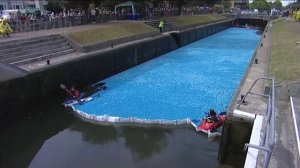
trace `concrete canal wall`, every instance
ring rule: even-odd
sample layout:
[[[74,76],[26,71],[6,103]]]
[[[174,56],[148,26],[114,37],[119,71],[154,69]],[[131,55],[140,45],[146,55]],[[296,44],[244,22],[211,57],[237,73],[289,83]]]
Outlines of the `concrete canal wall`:
[[[223,166],[234,167],[244,167],[247,151],[244,151],[244,144],[250,142],[251,133],[254,123],[254,117],[244,116],[240,114],[234,116],[234,111],[238,110],[236,109],[237,101],[240,100],[242,94],[244,95],[251,85],[247,84],[247,80],[251,81],[255,81],[259,77],[263,77],[266,75],[264,69],[258,69],[259,68],[253,69],[253,63],[255,67],[255,59],[260,60],[259,64],[264,68],[267,64],[268,58],[261,58],[269,56],[263,52],[262,53],[262,48],[268,46],[261,45],[266,41],[265,36],[266,31],[267,33],[266,27],[269,22],[265,20],[245,19],[238,19],[233,22],[233,25],[245,26],[245,24],[251,26],[260,27],[263,33],[261,38],[257,45],[256,49],[249,64],[245,74],[243,78],[240,83],[240,85],[236,91],[227,110],[228,111],[227,115],[229,118],[223,127],[222,137],[220,145],[218,160]],[[255,113],[255,110],[251,109],[245,111]],[[256,103],[254,106],[260,107]],[[261,101],[261,99],[257,99],[257,101]],[[251,115],[255,116],[254,114]]]

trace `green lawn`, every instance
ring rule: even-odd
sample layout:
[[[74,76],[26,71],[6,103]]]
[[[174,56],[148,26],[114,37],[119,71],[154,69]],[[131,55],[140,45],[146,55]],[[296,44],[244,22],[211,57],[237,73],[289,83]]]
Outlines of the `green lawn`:
[[[192,25],[199,25],[214,22],[216,21],[228,19],[229,18],[223,15],[213,14],[206,14],[204,15],[200,15],[188,16],[184,16],[168,17],[162,18],[168,22],[175,22],[180,27]]]
[[[103,41],[111,40],[124,37],[129,36],[151,32],[157,31],[157,30],[140,22],[127,22],[123,23],[118,23],[105,26],[93,29],[76,32],[75,32],[64,34],[66,36],[79,44],[83,45],[87,45],[92,44]]]
[[[269,72],[270,76],[274,76],[277,83],[282,83],[291,81],[300,80],[300,44],[296,44],[296,42],[300,42],[300,22],[295,22],[291,20],[285,20],[273,24],[271,39],[272,46],[269,64]]]
[[[82,31],[67,33],[63,35],[67,37],[81,45],[88,45],[100,42],[105,41],[111,40],[128,36],[132,36],[137,34],[141,34],[145,33],[159,31],[151,27],[140,22],[132,21],[127,22],[122,22],[118,23],[108,24],[104,26],[99,26],[99,28],[91,29]],[[163,18],[168,22],[175,22],[180,27],[192,25],[199,25],[227,19],[227,17],[222,15],[208,14],[207,15],[185,16],[167,17]]]

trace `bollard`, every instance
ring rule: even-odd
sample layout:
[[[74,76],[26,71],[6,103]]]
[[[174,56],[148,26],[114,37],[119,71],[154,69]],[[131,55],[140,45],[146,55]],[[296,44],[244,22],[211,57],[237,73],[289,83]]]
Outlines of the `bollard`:
[[[255,59],[255,64],[258,64],[258,59]]]
[[[265,34],[263,37],[265,38]]]
[[[245,95],[241,95],[241,99],[242,103],[245,103],[245,99],[244,101],[243,99]],[[242,102],[242,100],[243,100],[243,101]]]
[[[48,65],[50,65],[50,60],[47,60],[46,63]]]
[[[261,47],[263,47],[263,43],[261,43]]]

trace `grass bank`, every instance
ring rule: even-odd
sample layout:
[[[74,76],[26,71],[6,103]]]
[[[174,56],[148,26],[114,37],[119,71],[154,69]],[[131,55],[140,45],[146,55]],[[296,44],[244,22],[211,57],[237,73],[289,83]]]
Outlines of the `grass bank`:
[[[66,36],[79,44],[83,45],[87,45],[96,43],[104,41],[111,40],[124,37],[131,36],[138,34],[148,33],[150,32],[157,31],[159,31],[155,29],[140,22],[122,22],[118,23],[110,24],[93,29],[74,32],[63,34]]]
[[[169,17],[165,17],[164,20],[166,20],[168,22],[174,22],[180,27],[190,26],[194,25],[198,25],[210,23],[222,20],[228,19],[229,18],[223,15],[213,14],[204,14],[206,15],[201,15],[187,16],[183,16]]]
[[[99,28],[89,29],[76,32],[65,33],[64,35],[74,41],[81,45],[88,45],[101,42],[120,38],[130,36],[152,32],[158,32],[158,30],[138,21],[126,21],[124,22],[113,22],[104,24],[99,26]],[[163,19],[169,22],[174,22],[180,27],[198,25],[210,23],[222,20],[228,19],[229,18],[223,15],[211,14],[207,14],[205,15],[183,16],[166,17]]]
[[[300,44],[297,44],[297,42],[300,42],[300,22],[296,22],[291,20],[285,20],[283,21],[277,22],[272,25],[272,29],[271,40],[272,45],[270,58],[268,71],[270,76],[274,76],[277,83],[281,83],[300,80],[300,61],[299,57],[300,49]]]

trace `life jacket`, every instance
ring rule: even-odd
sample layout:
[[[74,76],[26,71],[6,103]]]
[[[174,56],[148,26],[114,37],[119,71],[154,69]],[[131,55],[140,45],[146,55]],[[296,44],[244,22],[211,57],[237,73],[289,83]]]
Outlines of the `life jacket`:
[[[162,28],[164,27],[164,21],[162,19],[159,24],[159,27]]]
[[[69,93],[73,98],[79,98],[80,96],[80,94],[78,90],[70,90]]]
[[[217,116],[208,116],[206,119],[207,122],[209,123],[218,122],[219,121],[219,117]]]
[[[0,24],[0,32],[3,33],[12,33],[13,31],[10,26],[8,22],[3,19]]]

